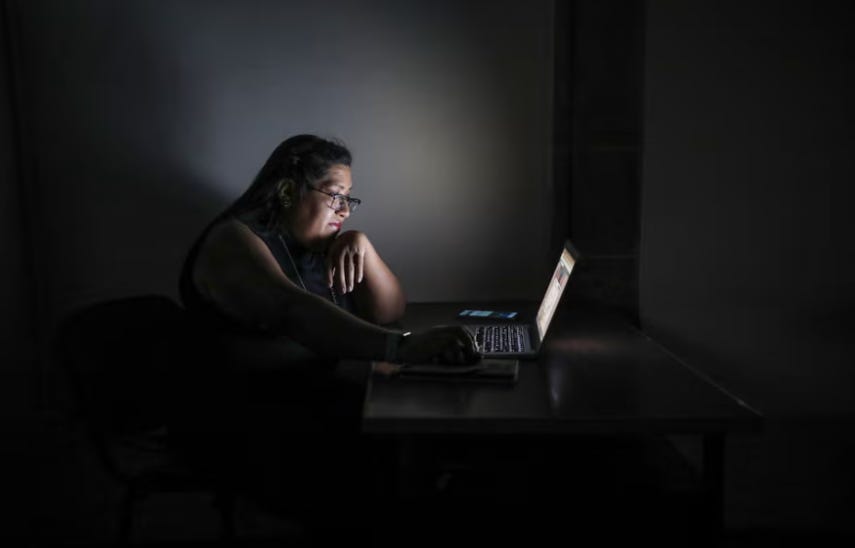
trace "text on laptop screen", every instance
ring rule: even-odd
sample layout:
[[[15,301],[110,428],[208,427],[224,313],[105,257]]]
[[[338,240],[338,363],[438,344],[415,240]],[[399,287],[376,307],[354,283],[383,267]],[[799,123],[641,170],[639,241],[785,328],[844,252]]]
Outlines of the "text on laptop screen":
[[[567,284],[570,274],[574,266],[575,261],[568,250],[564,249],[561,257],[550,282],[537,314],[536,321],[539,337],[542,342],[558,304]]]

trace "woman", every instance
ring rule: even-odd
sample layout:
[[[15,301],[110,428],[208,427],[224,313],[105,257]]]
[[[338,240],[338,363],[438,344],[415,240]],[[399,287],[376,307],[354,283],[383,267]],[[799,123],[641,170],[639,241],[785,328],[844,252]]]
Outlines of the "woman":
[[[391,455],[368,451],[359,433],[364,384],[339,377],[334,366],[342,358],[407,362],[472,363],[478,359],[473,339],[460,327],[439,327],[407,335],[382,326],[399,321],[405,310],[405,296],[400,284],[365,233],[342,229],[361,201],[352,197],[351,155],[343,145],[311,135],[296,135],[279,144],[247,191],[207,227],[189,252],[180,280],[181,297],[200,334],[185,368],[182,402],[174,427],[177,438],[199,463],[213,466],[218,477],[228,476],[263,502],[292,512],[310,509],[351,508],[366,491],[388,480],[392,468],[382,462]]]
[[[310,135],[296,135],[279,144],[247,191],[208,227],[189,254],[181,279],[181,295],[187,309],[196,314],[245,331],[290,338],[321,357],[413,362],[470,363],[478,359],[473,340],[464,329],[457,327],[435,328],[408,336],[377,324],[391,324],[404,316],[405,296],[399,282],[364,232],[342,231],[342,227],[361,201],[351,197],[351,155],[345,146]]]

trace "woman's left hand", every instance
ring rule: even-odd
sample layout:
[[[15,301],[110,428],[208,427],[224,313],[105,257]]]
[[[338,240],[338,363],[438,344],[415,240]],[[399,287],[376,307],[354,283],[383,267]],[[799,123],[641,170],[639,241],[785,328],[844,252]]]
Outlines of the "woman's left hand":
[[[327,250],[325,262],[326,266],[328,286],[332,287],[334,282],[338,291],[343,294],[353,291],[356,284],[363,282],[365,256],[374,248],[366,235],[359,231],[348,231],[342,233],[333,240]]]

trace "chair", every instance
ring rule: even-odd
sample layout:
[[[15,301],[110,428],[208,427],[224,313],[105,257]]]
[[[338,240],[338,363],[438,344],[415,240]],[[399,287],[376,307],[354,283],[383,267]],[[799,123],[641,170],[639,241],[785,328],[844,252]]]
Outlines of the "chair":
[[[167,444],[167,421],[172,399],[170,370],[186,357],[183,350],[186,331],[185,311],[177,304],[165,296],[146,295],[102,302],[74,312],[59,325],[53,345],[54,358],[67,375],[78,418],[87,432],[97,454],[106,471],[124,486],[125,491],[119,514],[119,543],[126,544],[131,540],[136,504],[158,493],[194,492],[211,493],[221,518],[221,530],[224,541],[234,538],[234,493],[211,478],[183,465]]]

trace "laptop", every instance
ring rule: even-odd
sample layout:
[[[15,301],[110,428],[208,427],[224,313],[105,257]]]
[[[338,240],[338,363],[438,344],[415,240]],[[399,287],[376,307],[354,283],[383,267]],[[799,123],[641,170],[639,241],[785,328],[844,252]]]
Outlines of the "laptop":
[[[564,244],[558,263],[550,280],[544,297],[540,304],[534,324],[522,324],[506,323],[478,325],[470,324],[463,326],[474,336],[479,354],[486,358],[510,358],[535,359],[539,353],[558,305],[567,286],[570,275],[579,257],[578,253],[568,239]]]

